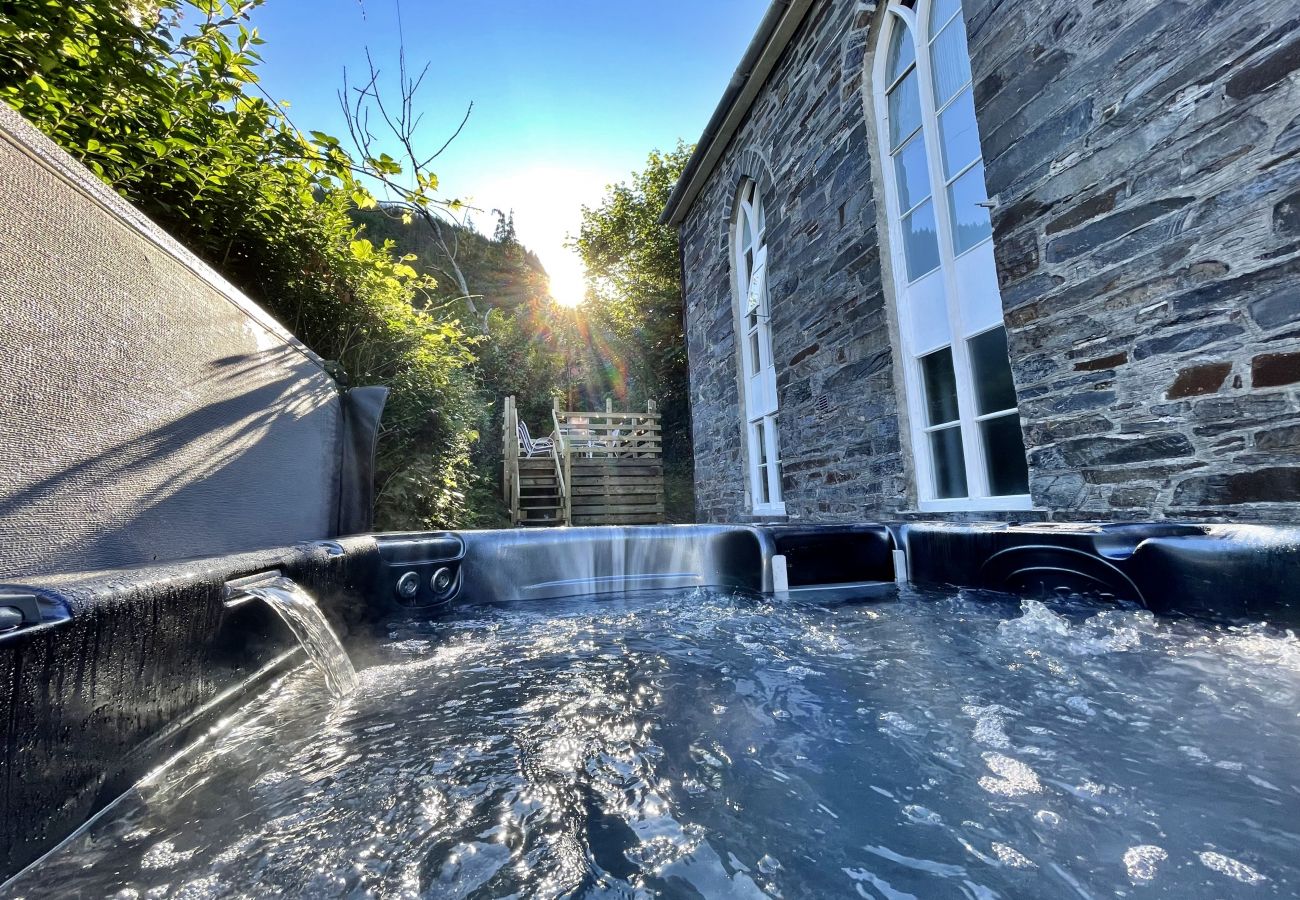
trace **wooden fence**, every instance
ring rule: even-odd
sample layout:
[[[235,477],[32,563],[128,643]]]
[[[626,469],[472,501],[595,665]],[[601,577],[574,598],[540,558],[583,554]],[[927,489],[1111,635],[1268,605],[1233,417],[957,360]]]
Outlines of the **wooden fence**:
[[[554,406],[550,424],[552,447],[536,447],[530,456],[521,439],[515,398],[507,397],[503,427],[503,487],[515,526],[559,525],[655,524],[664,522],[664,500],[661,416],[652,400],[645,412],[618,412],[608,402],[604,411],[567,411]]]

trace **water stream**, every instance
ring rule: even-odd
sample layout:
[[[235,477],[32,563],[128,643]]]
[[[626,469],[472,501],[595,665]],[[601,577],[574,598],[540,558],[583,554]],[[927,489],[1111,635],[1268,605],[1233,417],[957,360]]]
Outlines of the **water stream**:
[[[354,692],[357,686],[357,675],[348,655],[314,599],[290,578],[278,577],[270,581],[248,589],[244,592],[263,601],[274,610],[290,629],[308,656],[323,675],[328,689],[334,698],[343,698]]]

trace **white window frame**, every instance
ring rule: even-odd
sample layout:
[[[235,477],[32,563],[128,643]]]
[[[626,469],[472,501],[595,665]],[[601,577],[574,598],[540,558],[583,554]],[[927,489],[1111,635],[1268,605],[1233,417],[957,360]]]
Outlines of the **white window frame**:
[[[1030,494],[991,495],[979,422],[1005,415],[1008,410],[978,416],[974,380],[966,341],[991,328],[968,329],[959,296],[955,261],[991,244],[992,235],[955,254],[947,187],[983,160],[981,156],[961,169],[950,179],[944,177],[938,115],[932,86],[929,17],[932,0],[916,0],[914,10],[895,0],[889,6],[875,54],[872,91],[888,225],[890,259],[893,267],[906,398],[917,483],[918,510],[926,512],[989,511],[1016,511],[1033,509]],[[909,28],[915,51],[922,131],[924,138],[950,335],[956,386],[968,497],[938,498],[929,434],[937,429],[928,425],[921,357],[936,350],[916,348],[907,303],[909,280],[890,134],[887,69],[890,49],[897,28]],[[966,86],[957,89],[942,109],[951,106],[964,93]],[[947,20],[934,30],[937,35],[951,19]]]
[[[778,409],[770,321],[769,272],[766,217],[760,188],[755,180],[745,177],[738,188],[734,220],[733,262],[737,291],[735,323],[739,350],[742,424],[746,445],[746,469],[752,514],[758,516],[785,516],[786,512],[782,491]],[[745,238],[747,221],[750,225],[748,242]],[[768,499],[763,502],[764,488]]]

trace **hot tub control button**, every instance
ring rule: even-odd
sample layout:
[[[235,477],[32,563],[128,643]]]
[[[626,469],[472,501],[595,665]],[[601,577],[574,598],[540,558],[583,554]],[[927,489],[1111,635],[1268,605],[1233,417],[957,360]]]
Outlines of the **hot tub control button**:
[[[454,576],[451,570],[445,566],[437,570],[432,577],[430,582],[431,588],[436,596],[440,597],[448,593],[452,588],[454,581]]]
[[[398,580],[396,584],[396,592],[399,598],[406,600],[414,599],[419,590],[420,583],[420,579],[418,575],[415,571],[407,571]]]

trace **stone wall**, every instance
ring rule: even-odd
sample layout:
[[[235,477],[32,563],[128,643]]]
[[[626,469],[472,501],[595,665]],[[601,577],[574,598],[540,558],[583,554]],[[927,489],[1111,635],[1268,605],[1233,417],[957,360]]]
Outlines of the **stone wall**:
[[[965,0],[978,110],[994,212],[995,245],[1036,507],[1051,518],[1128,519],[1179,517],[1294,521],[1300,508],[1300,11],[1288,0],[1235,4],[1217,0],[1154,0],[1096,5],[1078,0]],[[901,385],[893,356],[892,287],[882,275],[878,239],[884,223],[872,189],[874,145],[863,93],[877,24],[884,12],[847,0],[824,0],[814,6],[682,226],[686,311],[692,378],[699,515],[705,521],[743,520],[748,515],[729,244],[734,195],[742,176],[758,178],[768,200],[773,340],[778,376],[785,500],[791,519],[820,520],[908,517],[916,503],[898,417]]]
[[[702,521],[741,521],[749,512],[729,245],[735,195],[744,176],[758,180],[767,208],[773,354],[777,371],[785,502],[791,519],[864,519],[892,515],[907,506],[889,324],[883,291],[868,134],[862,98],[865,54],[871,15],[849,0],[829,0],[812,8],[682,228],[687,328],[691,366],[698,513]]]
[[[995,239],[1013,362],[1030,456],[1034,503],[1061,518],[1219,517],[1294,521],[1300,505],[1300,10],[1293,1],[1153,0],[1116,4],[1028,0],[966,0],[979,114],[990,194],[996,197]]]

